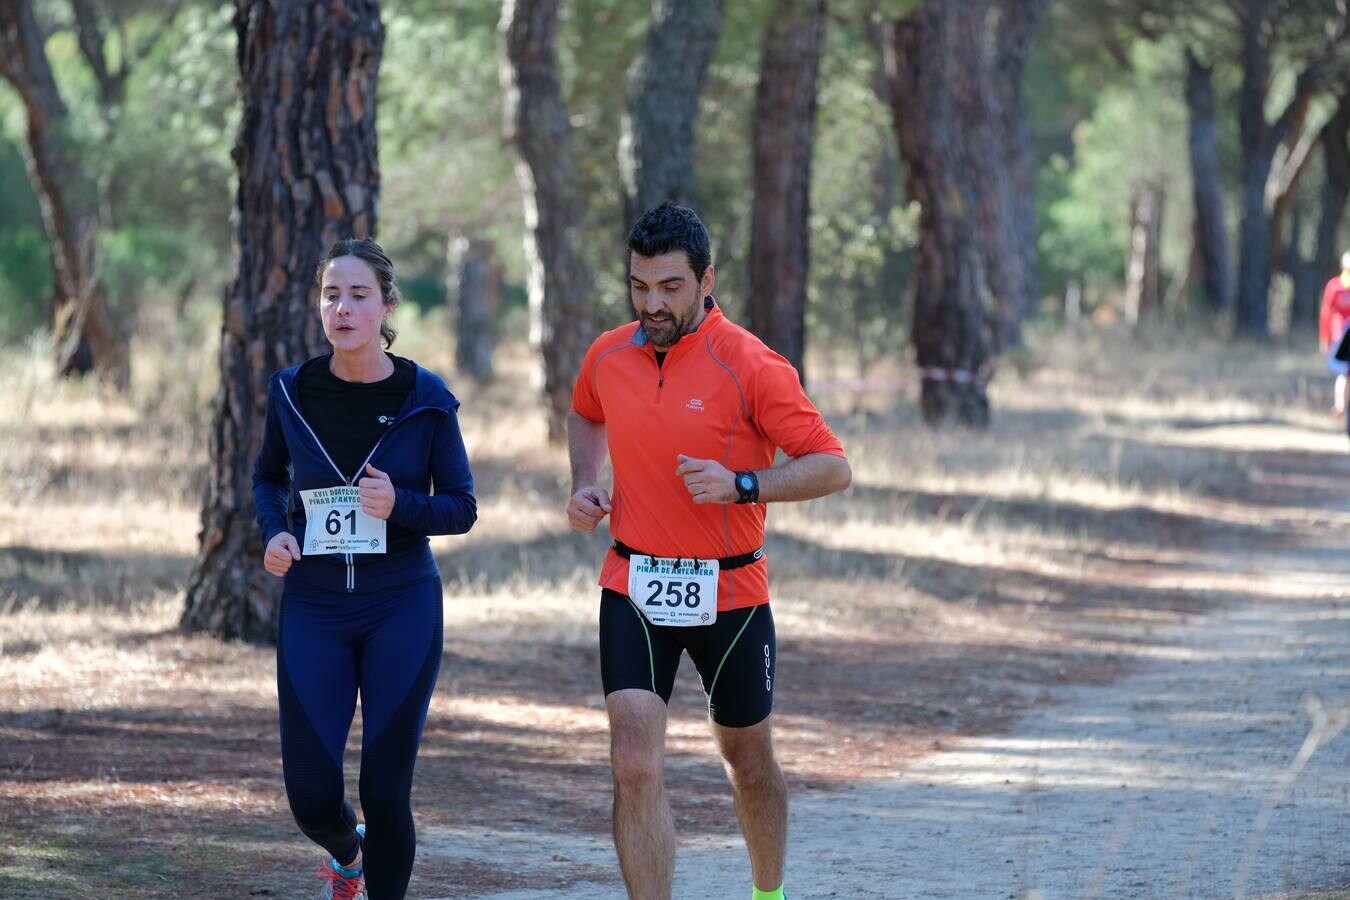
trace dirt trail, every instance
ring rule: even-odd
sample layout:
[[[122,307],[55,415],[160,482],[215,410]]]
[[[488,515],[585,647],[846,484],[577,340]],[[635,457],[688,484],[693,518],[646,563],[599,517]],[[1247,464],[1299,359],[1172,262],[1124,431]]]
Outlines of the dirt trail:
[[[1213,575],[1240,573],[1254,594],[1271,598],[1252,605],[1216,607],[1161,628],[1122,623],[1122,641],[1138,640],[1134,672],[1109,686],[1060,687],[1003,735],[963,738],[904,768],[902,776],[842,790],[795,795],[792,807],[789,888],[794,900],[819,897],[882,898],[1212,898],[1261,895],[1350,884],[1350,732],[1319,743],[1303,771],[1282,790],[1282,781],[1308,736],[1316,703],[1342,717],[1350,702],[1350,560],[1328,527],[1300,527],[1293,539],[1257,550],[1235,544],[1201,556]],[[624,896],[608,839],[591,833],[428,829],[420,834],[421,860],[450,857],[500,867],[506,860],[521,879],[517,889],[471,895],[512,900],[616,898]],[[739,837],[704,837],[682,840],[674,894],[682,900],[737,898],[748,894],[748,866]],[[1265,481],[1279,483],[1309,469],[1306,454],[1283,466],[1279,456]],[[1333,522],[1350,512],[1349,498],[1315,511]],[[1350,469],[1338,463],[1332,480],[1350,499]]]
[[[1154,387],[1112,406],[1114,384],[1044,378],[1026,388],[1057,393],[1004,414],[1001,432],[982,436],[912,433],[901,421],[877,420],[852,437],[862,475],[847,495],[775,511],[769,540],[780,646],[778,747],[793,793],[788,882],[792,898],[1227,899],[1350,885],[1350,729],[1324,743],[1284,794],[1276,790],[1310,731],[1309,697],[1335,713],[1350,708],[1350,460],[1344,436],[1305,410],[1276,411],[1237,402],[1196,415]],[[136,532],[119,506],[79,505],[102,530],[84,547],[32,528],[78,506],[56,489],[0,518],[0,598],[32,598],[0,620],[0,703],[0,833],[21,838],[0,861],[0,897],[51,900],[313,896],[317,850],[293,827],[277,752],[274,651],[178,632],[178,596],[191,564],[191,543]],[[474,463],[485,502],[475,533],[438,551],[447,586],[447,648],[414,787],[420,849],[409,896],[424,900],[624,897],[607,830],[610,792],[594,630],[593,566],[604,543],[560,529],[562,471],[555,457],[507,455]],[[675,895],[680,900],[744,900],[750,871],[704,719],[697,679],[686,664],[672,706],[667,777],[681,843]],[[356,800],[361,737],[359,718],[347,749],[348,798]],[[1258,367],[1261,391],[1290,397],[1291,386]],[[191,534],[196,513],[183,506],[174,533]],[[122,612],[121,599],[153,592],[160,598]],[[38,442],[30,470],[50,479]],[[249,866],[219,866],[245,851]]]

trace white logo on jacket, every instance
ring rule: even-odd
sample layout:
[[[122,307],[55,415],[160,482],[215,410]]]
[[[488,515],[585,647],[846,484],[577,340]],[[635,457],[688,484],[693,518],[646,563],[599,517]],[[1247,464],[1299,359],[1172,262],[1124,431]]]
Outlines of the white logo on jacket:
[[[698,398],[692,398],[687,402],[686,407],[692,410],[702,412],[704,409],[703,401]]]

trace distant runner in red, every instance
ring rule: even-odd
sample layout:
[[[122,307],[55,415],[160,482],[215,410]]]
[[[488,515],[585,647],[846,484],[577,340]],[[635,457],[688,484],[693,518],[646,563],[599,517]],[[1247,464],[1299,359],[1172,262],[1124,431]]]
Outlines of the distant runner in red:
[[[787,788],[774,757],[770,724],[777,650],[763,547],[766,503],[812,499],[846,489],[852,477],[842,446],[805,394],[795,368],[748,331],[726,320],[712,295],[715,279],[708,232],[693,210],[667,203],[644,214],[629,233],[630,293],[638,321],[602,334],[588,350],[576,383],[568,427],[573,486],[566,513],[573,529],[590,532],[608,515],[614,543],[601,567],[600,646],[602,677],[610,723],[614,791],[614,840],[631,900],[671,900],[676,835],[662,780],[667,709],[681,655],[687,650],[702,679],[714,736],[734,792],[737,814],[750,856],[753,900],[783,900],[787,813]],[[613,494],[598,484],[606,454],[613,461]],[[780,448],[788,459],[774,464]]]
[[[1346,251],[1341,258],[1341,273],[1329,281],[1324,288],[1319,324],[1319,348],[1326,358],[1328,367],[1336,376],[1334,392],[1334,414],[1338,417],[1345,415],[1347,399],[1347,374],[1350,370],[1350,362],[1336,358],[1336,352],[1350,318],[1350,251]]]

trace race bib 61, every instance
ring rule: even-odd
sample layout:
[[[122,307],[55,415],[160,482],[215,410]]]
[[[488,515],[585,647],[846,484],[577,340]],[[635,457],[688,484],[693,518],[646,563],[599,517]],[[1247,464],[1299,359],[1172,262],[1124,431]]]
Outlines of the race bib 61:
[[[340,553],[386,553],[386,521],[370,516],[362,511],[357,487],[340,486],[331,488],[313,489],[300,492],[307,518],[302,555],[318,555]]]

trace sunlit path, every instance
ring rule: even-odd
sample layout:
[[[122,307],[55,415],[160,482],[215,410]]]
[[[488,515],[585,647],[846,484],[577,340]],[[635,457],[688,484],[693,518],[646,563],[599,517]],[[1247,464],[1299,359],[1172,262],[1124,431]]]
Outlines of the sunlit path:
[[[1350,876],[1350,768],[1346,767],[1350,736],[1344,733],[1320,748],[1286,794],[1276,793],[1282,771],[1294,760],[1310,728],[1305,697],[1342,709],[1350,699],[1350,603],[1320,603],[1284,609],[1247,609],[1200,616],[1167,634],[1177,647],[1190,648],[1112,686],[1065,690],[1057,703],[1023,720],[1010,736],[966,739],[909,769],[903,779],[799,798],[793,806],[791,886],[795,897],[956,898],[1204,898],[1232,897],[1244,864],[1250,895],[1344,883]],[[551,881],[561,867],[593,867],[596,878],[562,890],[522,890],[490,895],[511,900],[551,897],[606,898],[622,896],[607,839],[583,835],[566,838],[480,833],[423,837],[448,842],[471,857],[477,844],[494,857],[513,846],[525,877]],[[677,875],[677,897],[714,898],[739,895],[746,865],[737,839],[718,839],[683,845]],[[1252,840],[1263,803],[1275,800],[1274,815],[1260,841]]]

